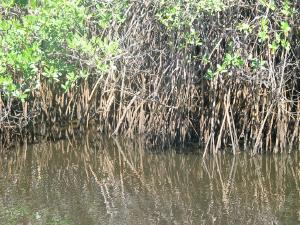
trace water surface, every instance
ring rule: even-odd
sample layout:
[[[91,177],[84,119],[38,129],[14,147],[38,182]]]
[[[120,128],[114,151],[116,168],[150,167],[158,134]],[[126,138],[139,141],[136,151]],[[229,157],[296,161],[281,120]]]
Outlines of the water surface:
[[[0,224],[84,224],[91,225],[95,224],[130,225],[140,224],[144,225],[153,224],[176,224],[180,225],[187,224],[262,224],[300,224],[300,155],[298,151],[291,154],[250,156],[243,153],[236,156],[229,154],[220,154],[203,160],[201,154],[194,150],[192,153],[173,151],[145,151],[141,143],[107,138],[95,135],[80,140],[72,141],[44,142],[35,145],[19,147],[7,153],[2,153],[0,159]]]

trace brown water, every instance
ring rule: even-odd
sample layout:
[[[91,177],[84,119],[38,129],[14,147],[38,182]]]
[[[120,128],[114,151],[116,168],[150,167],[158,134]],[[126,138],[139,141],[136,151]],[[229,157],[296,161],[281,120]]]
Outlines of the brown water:
[[[161,152],[146,151],[137,143],[115,140],[97,136],[93,136],[80,141],[73,141],[45,142],[36,145],[20,147],[0,156],[0,225],[13,224],[85,224],[89,225],[96,224],[128,224],[132,225],[139,224],[145,225],[156,224],[223,224],[285,224],[300,224],[300,152],[295,152],[290,155],[263,155],[251,157],[243,153],[236,156],[229,154],[220,154],[203,160],[200,153],[180,153],[173,150]]]

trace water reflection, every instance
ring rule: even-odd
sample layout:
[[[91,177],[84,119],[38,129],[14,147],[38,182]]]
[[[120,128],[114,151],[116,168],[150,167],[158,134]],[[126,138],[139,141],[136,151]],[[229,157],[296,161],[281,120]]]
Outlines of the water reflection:
[[[144,224],[285,224],[300,224],[300,158],[298,152],[288,155],[270,155],[250,157],[246,154],[233,155],[221,154],[204,159],[195,153],[191,154],[179,154],[175,151],[157,152],[143,150],[143,143],[107,138],[102,136],[92,135],[81,140],[46,142],[37,145],[20,147],[9,153],[2,154],[0,158],[0,224]]]

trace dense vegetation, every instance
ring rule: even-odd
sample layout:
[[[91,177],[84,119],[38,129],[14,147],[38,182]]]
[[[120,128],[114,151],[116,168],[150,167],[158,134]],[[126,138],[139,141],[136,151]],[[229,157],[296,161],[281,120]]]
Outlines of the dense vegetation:
[[[3,145],[8,146],[15,138],[23,140],[29,137],[33,142],[39,136],[54,132],[62,136],[71,130],[83,130],[93,126],[100,132],[105,132],[133,137],[138,134],[144,136],[152,144],[167,144],[197,141],[208,151],[215,152],[226,146],[232,146],[234,154],[241,148],[254,152],[292,150],[296,144],[300,144],[300,83],[299,79],[300,37],[299,1],[231,0],[186,0],[140,1],[46,0],[2,0],[0,4],[0,86],[1,90],[0,109],[0,132]]]

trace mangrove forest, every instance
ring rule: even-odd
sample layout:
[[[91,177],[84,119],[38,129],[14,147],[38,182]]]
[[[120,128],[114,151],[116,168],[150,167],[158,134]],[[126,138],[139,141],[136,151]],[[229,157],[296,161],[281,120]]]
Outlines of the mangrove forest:
[[[225,150],[235,153],[246,151],[252,154],[267,152],[292,152],[300,147],[300,3],[296,0],[146,0],[142,1],[124,0],[1,0],[0,8],[0,125],[1,149],[8,149],[18,143],[37,143],[43,139],[63,139],[70,135],[79,135],[91,130],[95,132],[132,139],[143,138],[147,146],[171,146],[197,143],[205,155]]]
[[[300,0],[0,0],[0,225],[300,225]]]

